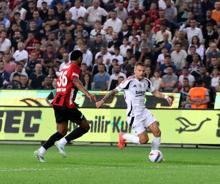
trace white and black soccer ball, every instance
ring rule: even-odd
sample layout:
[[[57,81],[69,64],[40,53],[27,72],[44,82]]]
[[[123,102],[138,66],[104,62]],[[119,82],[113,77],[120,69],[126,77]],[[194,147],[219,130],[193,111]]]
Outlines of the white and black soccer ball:
[[[152,150],[149,154],[149,160],[152,162],[158,162],[156,163],[161,162],[163,161],[163,155],[161,151],[157,150]]]

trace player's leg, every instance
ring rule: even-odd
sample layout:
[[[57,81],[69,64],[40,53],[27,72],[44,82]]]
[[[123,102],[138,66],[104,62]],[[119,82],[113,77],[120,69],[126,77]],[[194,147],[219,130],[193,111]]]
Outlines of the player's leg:
[[[161,132],[159,126],[158,127],[159,123],[156,121],[155,121],[151,124],[150,124],[148,128],[149,128],[152,133],[154,137],[152,141],[151,151],[152,150],[159,150],[160,143],[161,139]]]
[[[68,123],[65,121],[57,123],[57,132],[50,136],[48,140],[36,151],[35,150],[35,155],[38,159],[40,162],[44,162],[44,155],[49,148],[53,146],[55,142],[59,140],[66,135],[67,131]]]
[[[69,118],[72,122],[76,122],[79,126],[70,133],[65,137],[62,138],[56,145],[60,153],[64,156],[66,155],[60,151],[61,148],[64,152],[64,146],[65,146],[67,142],[71,142],[71,141],[80,137],[89,131],[90,127],[88,122],[84,116],[78,109],[75,109],[71,111],[71,117]]]
[[[139,144],[145,144],[147,143],[149,139],[147,133],[146,133],[144,125],[142,120],[140,120],[137,118],[132,117],[131,119],[127,118],[127,122],[129,123],[132,128],[132,130],[134,133],[135,134],[123,133],[119,133],[119,140],[118,145],[119,149],[123,149],[125,145],[126,142],[129,142]]]
[[[56,119],[57,125],[57,132],[50,136],[48,140],[36,151],[35,150],[34,154],[38,159],[39,161],[44,162],[44,155],[49,148],[53,146],[55,142],[59,140],[66,135],[68,126],[68,120],[67,122],[66,117],[65,110],[63,109],[58,107],[54,107],[54,111]]]

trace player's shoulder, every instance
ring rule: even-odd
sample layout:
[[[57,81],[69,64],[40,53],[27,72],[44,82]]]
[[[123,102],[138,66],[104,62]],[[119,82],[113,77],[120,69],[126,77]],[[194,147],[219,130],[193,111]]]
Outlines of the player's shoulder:
[[[129,77],[122,81],[121,83],[122,85],[125,84],[129,83],[135,79],[135,77],[133,76],[129,76]]]
[[[151,85],[151,83],[152,83],[150,79],[145,77],[143,80],[143,82],[148,83],[146,84]]]
[[[129,87],[132,81],[135,79],[134,76],[131,76],[121,82],[119,86],[121,88],[125,90],[130,88]]]

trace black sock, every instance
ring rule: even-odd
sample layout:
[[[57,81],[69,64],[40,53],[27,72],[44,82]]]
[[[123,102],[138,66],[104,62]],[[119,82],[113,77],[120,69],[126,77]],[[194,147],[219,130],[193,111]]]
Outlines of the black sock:
[[[65,137],[65,140],[66,138],[67,142],[71,142],[70,141],[82,136],[84,134],[88,131],[80,127],[78,127]]]
[[[58,132],[57,132],[51,136],[43,146],[46,150],[50,148],[50,147],[54,145],[54,143],[63,137],[65,136],[63,135]]]

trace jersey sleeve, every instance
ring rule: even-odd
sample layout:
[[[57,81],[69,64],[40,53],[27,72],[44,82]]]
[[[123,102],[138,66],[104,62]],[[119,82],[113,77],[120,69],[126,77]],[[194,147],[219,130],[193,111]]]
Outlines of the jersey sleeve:
[[[118,92],[123,91],[129,89],[129,86],[132,80],[131,79],[127,79],[123,81],[115,88]]]
[[[75,77],[78,78],[80,77],[80,69],[78,68],[74,65],[72,65],[71,68],[69,75],[69,76],[72,81],[74,77],[75,79]]]

